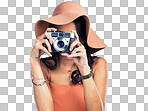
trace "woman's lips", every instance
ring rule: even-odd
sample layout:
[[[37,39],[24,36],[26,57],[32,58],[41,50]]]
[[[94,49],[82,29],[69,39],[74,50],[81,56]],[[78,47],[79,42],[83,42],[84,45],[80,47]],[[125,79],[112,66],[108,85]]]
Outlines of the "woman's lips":
[[[69,59],[72,59],[72,57],[67,57],[67,56],[71,54],[65,53],[59,53],[63,56],[65,56]]]
[[[62,55],[70,55],[67,53],[59,53]]]

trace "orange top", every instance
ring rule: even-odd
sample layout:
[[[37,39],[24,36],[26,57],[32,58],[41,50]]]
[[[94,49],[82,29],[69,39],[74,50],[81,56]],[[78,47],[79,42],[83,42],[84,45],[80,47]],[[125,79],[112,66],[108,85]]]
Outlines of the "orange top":
[[[54,104],[54,111],[87,111],[85,104],[84,95],[84,91],[83,84],[81,82],[77,84],[71,85],[58,85],[54,84],[49,81],[50,86],[51,88],[52,96]],[[49,71],[50,73],[50,70]]]

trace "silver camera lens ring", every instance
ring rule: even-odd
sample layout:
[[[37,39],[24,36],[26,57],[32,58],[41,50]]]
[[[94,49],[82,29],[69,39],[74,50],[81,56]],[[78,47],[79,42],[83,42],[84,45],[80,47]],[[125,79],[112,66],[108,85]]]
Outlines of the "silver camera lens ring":
[[[65,51],[68,47],[68,43],[66,39],[62,38],[59,39],[59,38],[55,40],[53,44],[53,45],[55,49],[55,50],[59,52],[60,51]],[[63,41],[64,42],[64,46],[61,48],[57,46],[59,45],[57,45],[59,41]]]

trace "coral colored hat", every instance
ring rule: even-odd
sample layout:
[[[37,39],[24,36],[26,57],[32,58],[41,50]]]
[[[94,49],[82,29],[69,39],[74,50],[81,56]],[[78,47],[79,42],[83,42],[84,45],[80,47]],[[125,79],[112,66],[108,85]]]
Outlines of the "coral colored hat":
[[[51,24],[62,25],[67,24],[73,21],[77,18],[81,16],[83,16],[86,22],[86,28],[87,44],[92,48],[93,48],[90,53],[95,53],[95,52],[104,48],[108,46],[100,39],[100,38],[92,29],[90,26],[90,21],[88,16],[84,8],[79,4],[75,2],[71,1],[67,1],[63,2],[57,6],[56,7],[53,12],[52,16],[48,18],[42,19],[37,21],[35,25],[35,32],[36,38],[41,35],[45,32],[47,28],[49,28],[51,22]]]

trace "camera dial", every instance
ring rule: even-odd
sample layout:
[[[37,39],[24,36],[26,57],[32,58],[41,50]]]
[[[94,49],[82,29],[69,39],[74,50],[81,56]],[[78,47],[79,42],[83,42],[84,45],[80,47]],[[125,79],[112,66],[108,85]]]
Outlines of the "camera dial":
[[[60,31],[59,36],[63,36],[64,34],[65,33],[61,32]]]

